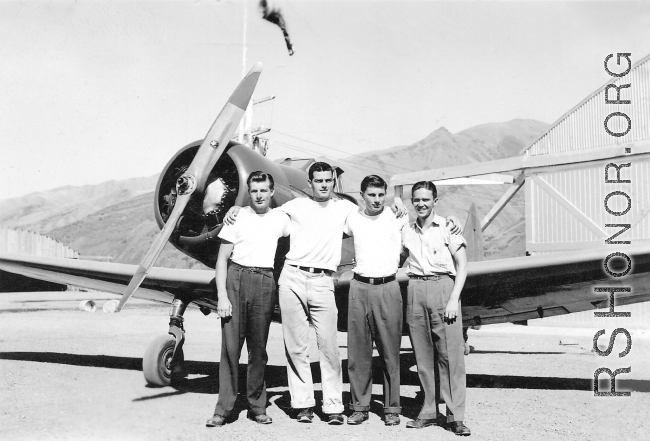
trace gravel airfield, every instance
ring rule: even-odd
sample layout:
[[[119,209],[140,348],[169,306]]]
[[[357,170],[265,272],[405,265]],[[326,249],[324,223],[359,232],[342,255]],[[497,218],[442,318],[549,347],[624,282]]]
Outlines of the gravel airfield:
[[[408,337],[402,339],[402,423],[394,428],[383,426],[380,377],[376,375],[369,421],[359,426],[327,426],[318,408],[312,424],[300,424],[291,418],[281,327],[272,323],[268,348],[267,382],[269,399],[267,412],[273,419],[273,425],[261,426],[246,418],[245,400],[238,400],[239,417],[221,429],[204,427],[217,402],[220,323],[214,315],[205,316],[195,308],[185,313],[186,342],[184,346],[187,376],[177,387],[148,388],[142,374],[142,357],[148,342],[167,331],[169,306],[134,299],[118,314],[101,312],[102,303],[116,297],[101,293],[61,292],[53,293],[0,293],[0,391],[0,439],[5,440],[266,440],[321,439],[349,441],[367,439],[458,439],[442,428],[406,429],[405,422],[416,417],[420,406],[419,384]],[[471,440],[648,440],[650,401],[650,339],[648,331],[632,331],[633,347],[625,359],[617,356],[625,347],[625,336],[619,335],[611,355],[601,358],[591,351],[595,329],[502,325],[492,325],[468,332],[473,351],[466,359],[468,388],[466,425],[472,430]],[[613,369],[630,366],[632,374],[623,374],[617,388],[631,390],[631,397],[594,397],[592,389],[593,371],[601,366]],[[339,333],[339,344],[344,370],[344,402],[348,401],[346,333]],[[79,301],[93,298],[99,307],[95,313],[79,311]],[[318,382],[318,352],[312,335],[310,359]],[[602,327],[607,331],[600,341],[604,345],[613,328],[605,320]],[[246,365],[245,347],[240,364]]]

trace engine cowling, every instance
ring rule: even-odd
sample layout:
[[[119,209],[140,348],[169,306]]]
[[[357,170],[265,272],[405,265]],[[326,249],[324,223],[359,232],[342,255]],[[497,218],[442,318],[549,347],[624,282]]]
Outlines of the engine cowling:
[[[249,203],[249,198],[246,181],[250,173],[257,170],[272,174],[276,188],[271,203],[272,209],[295,197],[293,191],[307,190],[307,174],[302,170],[275,163],[246,146],[232,141],[212,170],[206,183],[206,189],[218,181],[220,203],[206,214],[205,202],[206,192],[195,191],[170,239],[171,243],[182,252],[213,268],[216,262],[219,246],[218,234],[222,227],[223,217],[233,205],[244,206]],[[197,152],[202,140],[184,146],[167,164],[160,175],[156,188],[154,207],[155,217],[159,227],[163,227],[174,205],[176,196],[176,181],[188,167]],[[278,247],[278,256],[285,255],[289,244],[282,240]]]

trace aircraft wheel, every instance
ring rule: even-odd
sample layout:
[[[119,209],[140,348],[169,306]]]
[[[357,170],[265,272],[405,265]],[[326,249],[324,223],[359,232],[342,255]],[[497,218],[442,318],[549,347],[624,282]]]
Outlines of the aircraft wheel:
[[[182,377],[182,365],[184,358],[182,348],[179,349],[178,359],[178,363],[171,364],[171,360],[175,344],[175,337],[169,335],[162,335],[154,339],[147,347],[143,360],[143,371],[145,379],[149,385],[161,387],[170,385],[179,375]]]

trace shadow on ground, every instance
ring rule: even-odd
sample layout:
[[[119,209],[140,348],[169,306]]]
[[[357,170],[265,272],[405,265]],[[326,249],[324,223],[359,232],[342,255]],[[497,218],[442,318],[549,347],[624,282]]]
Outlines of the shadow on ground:
[[[476,374],[467,374],[467,384],[468,388],[495,388],[551,390],[578,390],[589,391],[593,390],[593,378],[568,378]],[[138,358],[101,355],[88,355],[48,352],[0,352],[0,360],[10,360],[90,367],[142,371],[142,360]],[[198,376],[198,378],[184,378],[173,385],[175,392],[166,391],[159,395],[140,398],[136,400],[146,400],[184,393],[195,393],[218,394],[218,380],[219,362],[185,361],[185,371],[188,376]],[[401,385],[419,386],[417,371],[411,369],[416,363],[412,352],[401,353]],[[287,387],[287,376],[285,366],[268,365],[266,370],[267,388]],[[617,383],[617,391],[650,392],[650,380],[619,379]],[[382,385],[383,377],[380,358],[373,357],[373,383]],[[321,380],[318,362],[312,363],[313,382],[318,384]],[[239,367],[240,385],[245,385],[245,380],[247,365],[243,364]],[[344,382],[349,382],[347,374],[347,360],[343,360],[342,365]],[[601,378],[600,390],[603,391],[608,387]],[[377,396],[377,400],[382,401],[382,397]],[[278,405],[283,403],[281,396]],[[409,400],[403,396],[401,400]]]

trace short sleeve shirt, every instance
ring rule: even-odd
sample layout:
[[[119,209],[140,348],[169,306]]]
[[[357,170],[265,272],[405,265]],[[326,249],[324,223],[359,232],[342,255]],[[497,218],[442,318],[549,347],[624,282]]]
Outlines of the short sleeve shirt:
[[[330,199],[324,202],[320,202],[306,198],[297,198],[287,202],[277,209],[282,211],[289,215],[292,226],[290,242],[290,249],[286,257],[286,262],[290,264],[309,267],[322,268],[335,271],[340,263],[343,233],[346,221],[350,213],[355,212],[358,206],[347,200]]]
[[[291,234],[291,224],[288,216],[280,210],[272,209],[264,215],[259,215],[250,207],[243,207],[238,214],[237,221],[232,225],[224,225],[218,237],[234,244],[231,260],[243,266],[270,268],[274,266],[278,238]]]
[[[353,271],[360,276],[369,277],[385,277],[395,274],[399,266],[401,247],[401,230],[408,222],[408,215],[398,219],[389,208],[385,208],[378,216],[367,216],[361,208],[349,216],[346,225],[346,233],[354,237],[354,244],[356,265]]]
[[[438,273],[456,275],[454,263],[452,256],[461,246],[468,246],[463,236],[459,234],[452,234],[446,226],[446,220],[440,216],[434,214],[431,223],[424,230],[418,225],[417,220],[402,230],[402,239],[403,245],[409,252],[409,259],[407,269],[408,274],[427,276]]]

